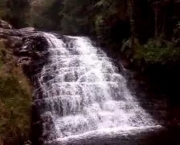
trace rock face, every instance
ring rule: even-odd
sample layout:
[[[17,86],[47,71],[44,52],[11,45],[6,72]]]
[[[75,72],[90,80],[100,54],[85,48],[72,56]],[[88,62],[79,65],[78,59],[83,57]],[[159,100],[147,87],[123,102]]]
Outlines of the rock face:
[[[43,65],[46,63],[47,59],[48,52],[47,50],[47,46],[48,46],[46,41],[44,37],[40,34],[35,34],[37,35],[26,36],[28,37],[23,37],[23,41],[22,46],[15,49],[14,52],[19,58],[18,64],[22,65],[24,66],[24,70],[25,72],[30,78],[36,74],[38,74],[41,70]]]
[[[48,56],[47,58],[48,53],[47,48],[48,45],[46,40],[43,34],[43,32],[39,32],[35,30],[35,29],[31,27],[19,29],[12,29],[12,27],[6,22],[0,20],[0,39],[4,39],[5,45],[12,50],[13,53],[17,60],[17,65],[21,65],[25,74],[26,74],[31,81],[34,88],[39,88],[36,75],[37,77],[41,70],[42,68],[47,61]],[[33,144],[37,144],[35,143],[38,142],[39,136],[41,133],[41,122],[40,124],[36,123],[36,122],[40,120],[39,113],[38,115],[36,108],[35,109],[32,105],[32,123],[33,123],[32,127],[32,131],[33,133],[32,138]],[[41,92],[38,93],[41,95]]]
[[[37,33],[39,33],[33,28],[29,28],[15,29],[9,29],[1,28],[0,26],[0,37],[8,38],[6,37],[11,36],[16,36],[20,37],[27,36]]]
[[[18,29],[12,29],[12,26],[6,22],[1,20],[0,21],[0,38],[6,39],[6,45],[9,49],[10,47],[15,55],[15,56],[19,56],[17,58],[18,65],[22,65],[24,68],[25,73],[30,77],[31,77],[39,71],[40,71],[46,59],[47,53],[46,49],[47,45],[46,39],[43,37],[43,33],[41,32],[36,31],[35,28],[30,27],[26,28]]]
[[[25,74],[31,79],[32,85],[34,88],[38,87],[36,75],[39,74],[42,68],[46,62],[48,53],[47,48],[48,45],[46,40],[44,37],[42,32],[37,32],[34,28],[30,27],[21,29],[12,29],[12,27],[6,22],[0,20],[0,39],[4,39],[5,45],[12,50],[17,59],[17,65],[21,65],[23,68]],[[34,139],[31,139],[35,142],[34,140],[38,140],[39,132],[41,132],[41,128],[37,131],[36,132],[36,127],[42,127],[39,125],[33,125],[32,129],[34,133],[32,134],[36,134],[37,137],[31,137]],[[36,110],[32,108],[32,112],[33,116],[32,115],[32,120],[33,124],[37,120],[39,120],[39,116],[36,112]]]
[[[8,29],[12,29],[13,27],[8,23],[6,21],[0,20],[0,28]]]

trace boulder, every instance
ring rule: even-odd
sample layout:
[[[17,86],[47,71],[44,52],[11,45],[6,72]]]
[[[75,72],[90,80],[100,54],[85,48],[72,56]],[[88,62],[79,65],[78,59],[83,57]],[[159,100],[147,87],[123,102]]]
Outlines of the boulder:
[[[2,20],[0,20],[0,39],[6,40],[5,43],[7,47],[7,48],[11,48],[11,49],[15,55],[18,59],[17,63],[18,65],[22,65],[24,68],[24,72],[30,77],[37,73],[41,70],[44,63],[46,63],[48,54],[47,47],[48,46],[47,41],[44,37],[42,32],[36,31],[35,28],[31,27],[24,28],[20,29],[12,29],[12,26],[10,25],[6,22]]]
[[[23,37],[22,40],[22,46],[20,47],[14,48],[14,53],[19,59],[18,64],[23,66],[25,74],[30,78],[34,76],[34,75],[39,73],[46,62],[47,61],[47,57],[48,53],[47,48],[48,44],[46,40],[43,35],[42,35],[40,31],[39,33],[28,36]]]
[[[20,31],[27,32],[32,32],[36,30],[34,27],[27,27],[25,28],[21,28]]]
[[[11,36],[7,38],[6,46],[9,48],[21,47],[23,42],[21,37],[15,36]]]
[[[12,29],[12,26],[8,23],[2,20],[0,20],[0,38],[6,38],[10,36],[18,36],[22,37],[23,36],[27,36],[31,35],[35,33],[36,33],[38,32],[34,29],[36,28],[31,27],[28,27],[20,29]]]
[[[12,29],[13,28],[8,22],[1,20],[0,21],[0,28],[8,29]]]

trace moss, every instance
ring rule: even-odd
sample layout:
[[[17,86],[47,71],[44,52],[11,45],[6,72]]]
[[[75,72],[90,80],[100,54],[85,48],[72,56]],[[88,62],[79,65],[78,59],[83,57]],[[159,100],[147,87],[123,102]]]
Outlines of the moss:
[[[24,76],[21,68],[17,66],[15,62],[14,57],[10,51],[2,44],[4,42],[0,42],[0,47],[1,45],[0,51],[5,51],[4,53],[0,53],[0,107],[0,145],[2,144],[7,145],[18,145],[29,139],[31,119],[31,88],[26,77]]]

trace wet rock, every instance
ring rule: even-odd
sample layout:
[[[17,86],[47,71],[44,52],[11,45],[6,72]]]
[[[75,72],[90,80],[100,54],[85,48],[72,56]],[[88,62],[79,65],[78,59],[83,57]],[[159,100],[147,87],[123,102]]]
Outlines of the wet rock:
[[[29,140],[25,142],[24,145],[32,145],[31,141]]]
[[[19,59],[18,64],[23,66],[24,68],[25,73],[30,77],[31,77],[36,74],[40,72],[42,68],[42,66],[46,63],[47,59],[46,59],[48,54],[47,47],[47,42],[41,33],[34,35],[26,36],[22,38],[22,46],[14,49],[14,54],[19,57]]]
[[[20,31],[25,32],[34,32],[36,29],[33,27],[28,27],[20,29]]]
[[[11,25],[8,23],[2,20],[0,20],[0,38],[6,38],[14,36],[18,37],[16,36],[21,37],[28,36],[33,34],[38,33],[35,29],[36,28],[30,27],[19,29],[13,29]]]
[[[10,36],[12,37],[8,37],[8,39],[6,40],[8,40],[6,44],[6,46],[8,46],[10,48],[21,47],[22,43],[22,38],[17,36]]]
[[[21,65],[29,65],[31,62],[31,58],[27,57],[22,57],[18,60],[18,64]]]
[[[12,29],[13,28],[8,22],[1,20],[0,21],[0,28],[8,29]]]
[[[17,62],[19,66],[20,65],[24,67],[25,74],[26,72],[30,78],[31,77],[35,74],[41,71],[43,64],[46,62],[48,53],[47,52],[47,47],[48,45],[46,40],[44,37],[42,32],[39,32],[34,29],[36,28],[30,27],[19,29],[12,29],[12,26],[6,22],[1,20],[0,21],[0,38],[6,40],[6,44],[7,48],[11,48],[14,54],[17,56],[18,60]]]
[[[33,31],[33,29],[27,29],[29,28],[25,29],[26,28],[20,29],[8,29],[0,28],[0,38],[6,38],[12,36],[19,36],[20,37],[27,36],[38,33],[39,32]]]

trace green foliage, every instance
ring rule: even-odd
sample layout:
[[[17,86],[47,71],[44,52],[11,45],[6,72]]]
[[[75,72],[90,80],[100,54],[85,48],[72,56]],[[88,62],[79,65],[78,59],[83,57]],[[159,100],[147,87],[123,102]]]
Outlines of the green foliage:
[[[28,140],[29,136],[30,120],[30,98],[28,93],[23,89],[22,88],[18,80],[15,76],[10,76],[6,78],[0,78],[0,127],[0,138],[4,143],[9,144],[18,144],[23,141]]]
[[[11,22],[13,26],[18,27],[23,27],[29,25],[33,26],[40,29],[51,30],[57,30],[63,33],[68,34],[96,34],[99,38],[103,38],[103,36],[109,36],[104,39],[110,39],[109,32],[112,27],[114,27],[116,18],[125,16],[126,10],[124,11],[126,1],[96,0],[61,0],[63,1],[57,0],[53,0],[49,1],[45,0],[31,0],[33,1],[25,0],[16,0],[18,1],[10,0],[2,0],[0,6],[0,17]],[[100,17],[104,19],[100,23]]]
[[[92,12],[92,8],[94,4],[94,0],[86,0],[88,1],[80,0],[64,0],[62,4],[62,10],[58,13],[62,16],[61,23],[60,27],[61,25],[62,32],[67,34],[69,33],[73,34],[86,33],[91,31],[90,24],[91,26],[92,21],[92,17],[91,17],[93,13]]]
[[[119,34],[113,32],[114,29],[116,29],[115,27],[120,26],[118,26],[118,22],[119,20],[123,20],[126,14],[125,5],[126,1],[122,0],[122,1],[101,0],[97,0],[94,9],[96,10],[95,19],[94,17],[95,29],[95,33],[96,35],[103,44],[113,44],[114,42],[113,38],[115,37],[117,38]]]
[[[154,39],[150,39],[146,44],[142,46],[138,44],[136,44],[135,51],[133,55],[133,60],[138,63],[141,64],[143,62],[145,62],[146,65],[160,64],[163,65],[171,63],[171,64],[174,63],[180,62],[180,47],[174,47],[174,46],[173,42],[166,41]]]

